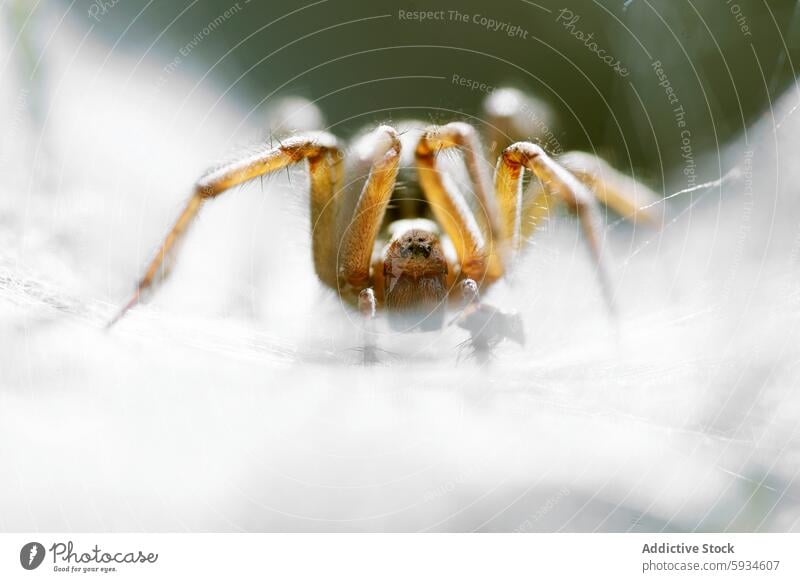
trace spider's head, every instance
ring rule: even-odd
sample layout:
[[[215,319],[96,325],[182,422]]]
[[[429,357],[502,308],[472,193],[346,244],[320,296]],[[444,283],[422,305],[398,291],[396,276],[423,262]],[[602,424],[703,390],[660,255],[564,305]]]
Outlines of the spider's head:
[[[442,324],[447,293],[446,288],[447,263],[438,237],[430,231],[417,228],[412,228],[396,236],[388,247],[384,259],[384,296],[395,326],[400,327],[431,329],[439,328]]]
[[[421,259],[429,259],[433,248],[438,242],[432,234],[422,231],[412,231],[402,236],[399,242],[399,254],[401,258],[408,259],[414,258]]]
[[[385,271],[390,277],[409,276],[415,278],[445,275],[447,271],[447,264],[438,237],[427,229],[413,228],[399,235],[392,241],[386,254],[385,265]]]

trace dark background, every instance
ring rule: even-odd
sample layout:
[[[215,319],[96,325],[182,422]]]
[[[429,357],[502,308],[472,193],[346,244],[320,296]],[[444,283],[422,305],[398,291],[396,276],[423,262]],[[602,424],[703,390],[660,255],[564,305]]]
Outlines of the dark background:
[[[794,1],[620,0],[614,2],[542,0],[537,5],[521,0],[420,2],[342,1],[304,2],[240,0],[234,13],[209,34],[181,61],[181,70],[214,81],[256,104],[272,94],[297,94],[315,99],[334,92],[319,101],[337,132],[346,134],[367,123],[413,116],[441,121],[465,114],[478,114],[482,93],[452,84],[453,73],[493,85],[511,84],[535,93],[558,109],[560,124],[556,135],[565,148],[596,149],[618,166],[639,169],[657,186],[661,159],[668,173],[681,161],[681,136],[665,94],[650,64],[659,59],[685,111],[694,155],[717,151],[756,119],[794,78],[792,63],[800,60],[798,4]],[[147,51],[168,66],[181,49],[215,19],[236,4],[228,0],[156,0],[152,2],[121,0],[98,14],[95,0],[78,0],[68,15],[91,31],[89,36],[137,56]],[[581,17],[575,28],[594,35],[599,45],[629,68],[631,75],[623,79],[555,20],[559,10],[565,7]],[[420,23],[398,20],[398,10],[457,10],[470,16],[470,23],[442,21]],[[475,13],[527,29],[528,39],[508,36],[471,23]],[[291,11],[308,7],[270,24]]]

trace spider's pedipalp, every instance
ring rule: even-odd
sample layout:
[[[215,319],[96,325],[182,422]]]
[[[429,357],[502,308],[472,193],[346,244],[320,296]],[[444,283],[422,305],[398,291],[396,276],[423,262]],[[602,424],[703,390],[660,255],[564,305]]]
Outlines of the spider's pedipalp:
[[[459,285],[460,287],[462,304],[466,307],[472,303],[480,300],[480,295],[478,285],[474,280],[468,278],[461,281]]]
[[[461,328],[466,330],[471,334],[467,344],[481,360],[486,361],[493,348],[506,339],[513,341],[522,346],[525,342],[525,335],[521,316],[517,313],[507,313],[481,301],[478,290],[477,283],[471,279],[463,279],[460,285],[464,307],[454,322]]]

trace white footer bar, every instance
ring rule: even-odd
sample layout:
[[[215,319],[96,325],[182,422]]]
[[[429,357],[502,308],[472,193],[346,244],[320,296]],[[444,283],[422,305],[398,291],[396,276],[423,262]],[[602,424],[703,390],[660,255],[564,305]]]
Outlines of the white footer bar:
[[[455,580],[462,582],[512,579],[579,580],[752,580],[767,581],[800,580],[800,534],[102,534],[46,534],[0,534],[0,580],[205,580],[321,580],[336,579],[380,581]]]

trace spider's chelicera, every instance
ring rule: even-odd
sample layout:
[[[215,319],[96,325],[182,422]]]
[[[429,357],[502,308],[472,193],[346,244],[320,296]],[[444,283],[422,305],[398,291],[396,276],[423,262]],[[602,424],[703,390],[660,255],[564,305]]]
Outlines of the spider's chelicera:
[[[480,293],[502,278],[511,259],[555,204],[562,204],[577,215],[609,307],[613,310],[613,297],[605,274],[600,243],[598,200],[628,219],[654,220],[645,208],[658,199],[651,191],[590,153],[572,152],[552,157],[532,141],[518,141],[532,138],[531,112],[539,103],[515,90],[497,90],[486,99],[484,118],[489,140],[505,146],[496,164],[493,186],[489,177],[487,155],[476,128],[460,121],[403,133],[383,124],[360,138],[351,151],[359,153],[349,172],[365,164],[369,167],[359,193],[353,197],[344,196],[345,157],[335,136],[323,131],[301,132],[206,174],[197,183],[190,199],[148,266],[134,294],[112,323],[134,306],[163,273],[165,260],[207,201],[240,184],[299,163],[306,163],[309,175],[312,252],[315,270],[320,280],[360,312],[369,326],[379,311],[385,311],[394,330],[433,330],[443,327],[448,304],[460,308],[455,321],[469,333],[474,348],[484,350],[507,338],[523,344],[524,334],[520,318],[481,302]],[[471,192],[467,198],[440,154],[447,150],[460,151]],[[410,196],[397,186],[400,171],[409,174],[420,196]],[[537,178],[523,189],[523,175],[527,169]],[[364,350],[371,358],[375,350]]]

